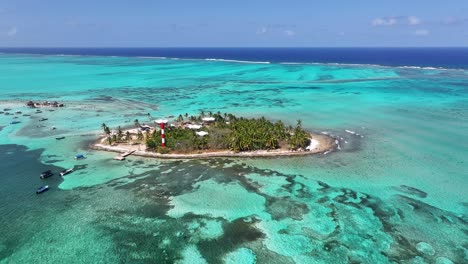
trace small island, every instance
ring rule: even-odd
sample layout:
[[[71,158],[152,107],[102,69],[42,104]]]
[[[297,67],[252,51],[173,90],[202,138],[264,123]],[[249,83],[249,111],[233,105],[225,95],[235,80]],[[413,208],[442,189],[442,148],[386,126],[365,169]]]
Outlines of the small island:
[[[102,124],[103,136],[90,148],[98,150],[102,150],[125,153],[115,159],[122,160],[129,154],[148,157],[169,158],[199,158],[222,157],[268,157],[305,155],[317,153],[328,153],[337,147],[335,139],[327,135],[311,133],[303,129],[301,120],[297,120],[296,126],[287,126],[281,121],[272,122],[264,117],[258,118],[246,118],[227,113],[201,112],[199,116],[180,115],[171,122],[165,119],[155,120],[156,125],[141,124],[138,119],[134,120],[134,128],[126,129],[119,127],[112,131],[106,124]]]

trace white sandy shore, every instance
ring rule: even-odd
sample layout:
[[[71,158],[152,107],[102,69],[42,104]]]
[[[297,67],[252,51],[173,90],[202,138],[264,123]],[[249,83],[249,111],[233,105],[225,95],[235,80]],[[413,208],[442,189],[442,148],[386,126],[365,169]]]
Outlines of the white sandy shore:
[[[178,154],[174,153],[168,154],[163,154],[145,151],[145,145],[135,145],[121,144],[112,146],[100,143],[93,144],[89,148],[96,150],[101,150],[120,153],[124,153],[130,151],[134,151],[133,155],[137,156],[167,159],[187,159],[202,158],[225,157],[266,157],[289,156],[300,156],[321,153],[327,153],[335,149],[337,146],[334,139],[325,135],[321,135],[311,134],[312,138],[311,139],[310,150],[306,151],[294,151],[281,149],[275,150],[262,150],[246,152],[236,152],[227,150],[215,151],[202,151],[195,153],[188,153]]]

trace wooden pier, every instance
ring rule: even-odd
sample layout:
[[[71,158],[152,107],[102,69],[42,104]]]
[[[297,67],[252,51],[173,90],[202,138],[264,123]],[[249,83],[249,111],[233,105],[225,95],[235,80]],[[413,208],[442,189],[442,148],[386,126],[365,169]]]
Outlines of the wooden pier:
[[[125,160],[125,158],[135,152],[135,150],[130,150],[132,151],[128,151],[119,155],[115,157],[114,156],[114,160],[118,160],[121,161]]]
[[[126,157],[130,155],[136,151],[134,150],[130,150],[132,151],[128,151],[120,155],[120,156],[125,157]]]

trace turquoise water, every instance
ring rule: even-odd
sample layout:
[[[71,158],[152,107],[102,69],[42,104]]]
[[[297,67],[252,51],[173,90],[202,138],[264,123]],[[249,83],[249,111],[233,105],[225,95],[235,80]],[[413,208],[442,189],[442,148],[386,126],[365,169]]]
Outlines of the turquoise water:
[[[371,263],[462,263],[468,261],[467,212],[468,158],[468,72],[463,70],[417,69],[391,67],[306,64],[263,64],[210,61],[112,57],[18,55],[1,54],[0,59],[0,111],[6,108],[31,113],[31,117],[18,115],[19,124],[9,125],[13,115],[0,115],[0,150],[2,179],[0,263],[29,263],[41,259],[41,263],[342,263],[350,262]],[[227,159],[166,161],[131,157],[125,163],[112,160],[113,154],[91,151],[86,146],[100,135],[100,125],[104,122],[112,127],[132,125],[135,118],[148,122],[154,118],[187,113],[196,114],[202,110],[227,112],[247,116],[264,116],[294,124],[299,117],[306,128],[340,137],[340,150],[329,154],[304,157],[257,159]],[[37,114],[25,107],[26,100],[56,100],[65,102],[66,107]],[[42,182],[37,175],[48,168],[57,171],[74,166],[75,171],[61,179],[56,175]],[[36,196],[34,189],[45,183],[51,187],[50,191]],[[72,159],[76,153],[84,153],[87,159],[79,161]],[[345,131],[356,131],[359,136]]]

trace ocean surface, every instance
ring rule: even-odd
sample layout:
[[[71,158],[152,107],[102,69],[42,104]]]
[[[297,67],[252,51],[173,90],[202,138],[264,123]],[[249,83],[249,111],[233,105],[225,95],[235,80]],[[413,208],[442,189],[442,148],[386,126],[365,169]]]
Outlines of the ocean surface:
[[[0,263],[468,263],[468,138],[468,48],[408,49],[60,49],[2,49],[0,56],[0,191]],[[300,118],[305,128],[317,132],[331,134],[339,138],[339,149],[331,153],[300,157],[278,158],[180,160],[162,160],[132,157],[122,162],[111,160],[115,154],[90,150],[87,146],[100,135],[102,122],[113,128],[132,126],[135,118],[148,123],[157,118],[188,113],[194,115],[202,111],[227,112],[250,117],[265,117],[294,125]],[[64,108],[43,108],[40,114],[26,107],[27,100],[64,102]],[[45,180],[39,179],[39,173],[50,168],[56,174]],[[51,190],[40,195],[35,195],[35,188],[48,184]],[[73,167],[74,172],[62,178],[57,174],[60,170]],[[77,161],[72,158],[80,152],[88,158]]]

